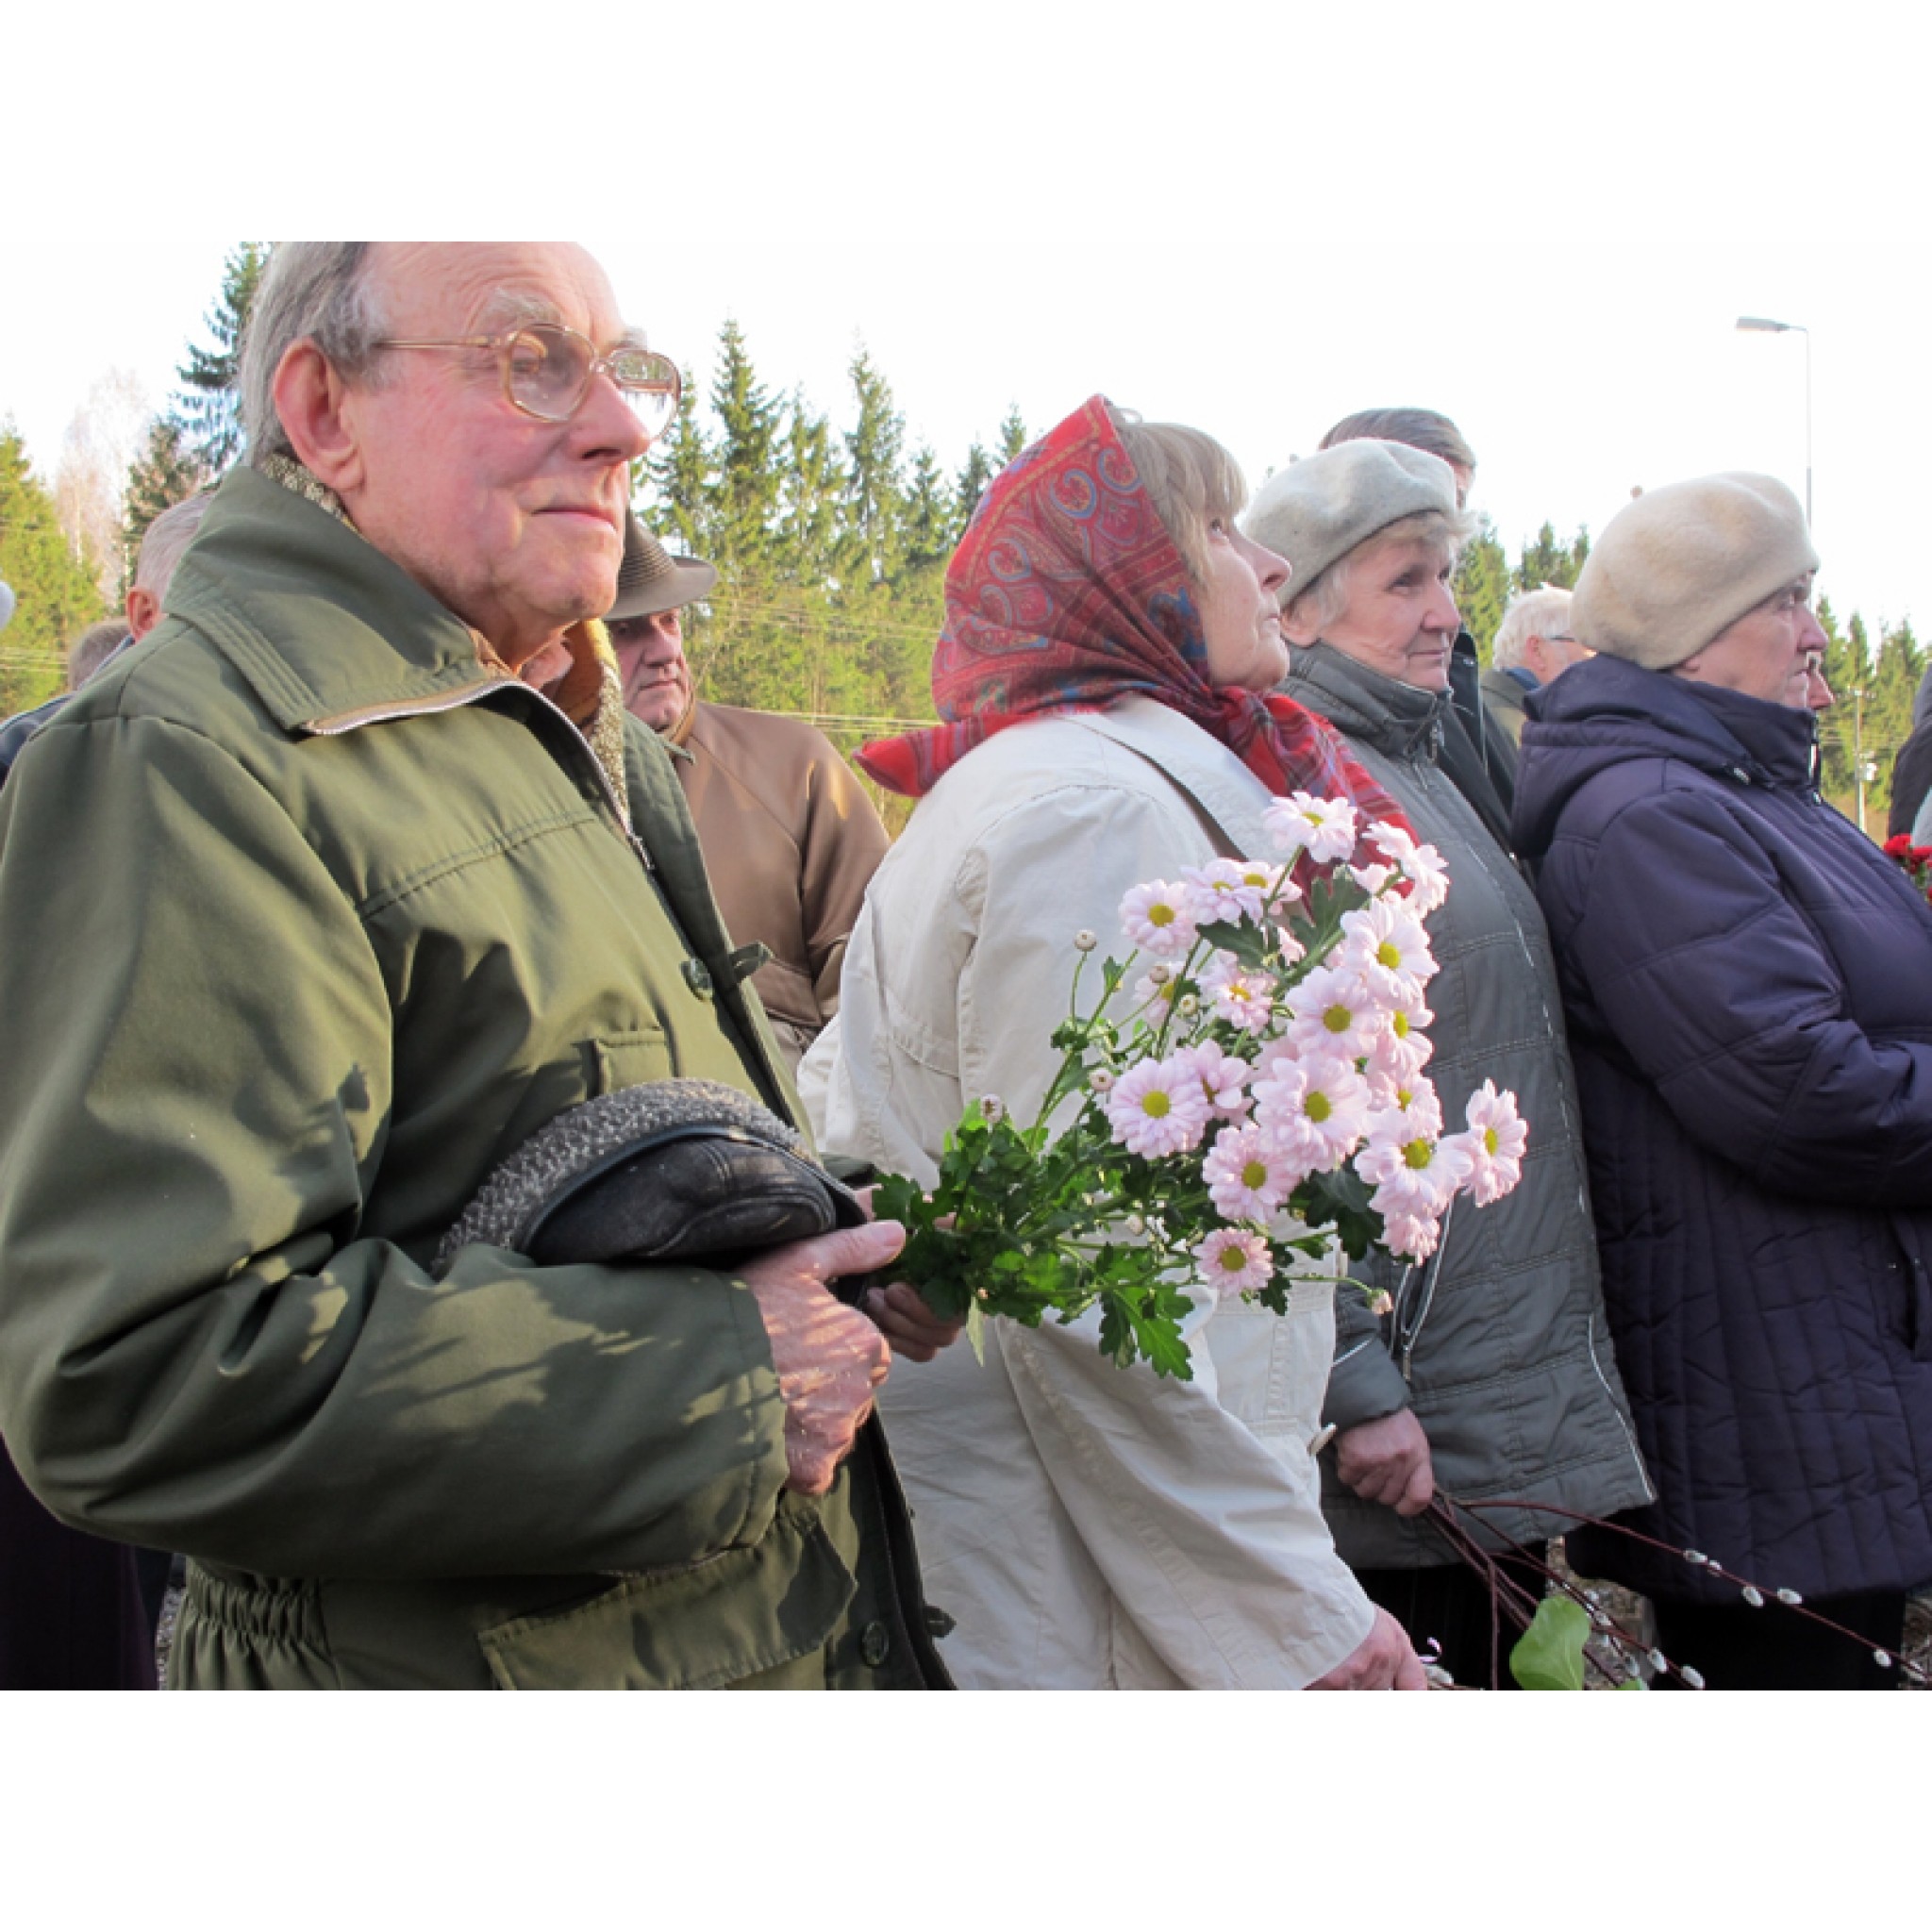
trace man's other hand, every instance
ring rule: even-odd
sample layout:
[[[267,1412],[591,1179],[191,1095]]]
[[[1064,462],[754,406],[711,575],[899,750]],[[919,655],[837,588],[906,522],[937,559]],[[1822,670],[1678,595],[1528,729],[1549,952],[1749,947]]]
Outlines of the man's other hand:
[[[1424,1668],[1400,1623],[1379,1607],[1370,1634],[1358,1647],[1336,1668],[1307,1687],[1310,1690],[1427,1690],[1428,1681]]]
[[[836,1300],[825,1284],[843,1276],[866,1274],[890,1262],[904,1245],[904,1228],[895,1222],[880,1222],[769,1249],[737,1272],[754,1292],[769,1340],[786,1412],[785,1440],[791,1490],[809,1496],[827,1492],[890,1369],[891,1349],[884,1334],[866,1316]]]
[[[1392,1507],[1400,1517],[1413,1517],[1427,1507],[1434,1494],[1432,1461],[1426,1436],[1411,1409],[1403,1409],[1344,1430],[1336,1438],[1337,1475],[1350,1490],[1366,1500]]]

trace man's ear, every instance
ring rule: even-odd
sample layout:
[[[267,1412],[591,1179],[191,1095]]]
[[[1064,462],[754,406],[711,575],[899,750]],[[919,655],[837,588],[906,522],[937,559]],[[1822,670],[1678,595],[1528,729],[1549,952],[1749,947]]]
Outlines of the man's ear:
[[[150,589],[135,584],[126,593],[125,608],[129,634],[137,641],[144,637],[159,619],[161,612],[159,602]]]
[[[353,491],[362,479],[362,455],[346,408],[347,385],[313,341],[306,338],[293,342],[284,354],[275,373],[272,391],[278,415],[298,460],[327,487],[341,495]]]
[[[1541,636],[1533,634],[1524,641],[1522,655],[1522,665],[1541,684],[1549,681],[1549,652],[1546,642]]]

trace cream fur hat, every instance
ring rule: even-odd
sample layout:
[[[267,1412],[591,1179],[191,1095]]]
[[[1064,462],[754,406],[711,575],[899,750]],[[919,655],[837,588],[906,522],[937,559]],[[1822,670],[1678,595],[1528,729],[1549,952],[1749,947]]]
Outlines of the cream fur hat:
[[[1790,489],[1773,476],[1726,472],[1661,487],[1633,500],[1611,519],[1594,544],[1575,586],[1571,609],[1571,630],[1589,648],[1655,670],[1667,671],[1690,658],[1759,604],[1819,565],[1801,507]]]
[[[1436,510],[1454,520],[1457,515],[1455,477],[1446,461],[1403,443],[1369,439],[1346,441],[1285,467],[1265,482],[1240,522],[1249,537],[1289,560],[1293,574],[1283,592],[1285,602],[1305,593],[1326,569],[1379,531],[1411,515]]]

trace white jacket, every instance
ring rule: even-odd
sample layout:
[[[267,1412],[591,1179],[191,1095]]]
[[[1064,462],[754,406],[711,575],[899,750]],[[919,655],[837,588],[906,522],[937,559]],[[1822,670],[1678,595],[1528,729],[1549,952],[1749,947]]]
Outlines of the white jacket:
[[[1312,1456],[1335,1335],[1332,1284],[1298,1282],[1288,1317],[1203,1293],[1186,1328],[1195,1376],[1190,1384],[1116,1367],[1096,1349],[1097,1314],[1067,1328],[989,1323],[984,1365],[962,1341],[929,1365],[897,1364],[880,1402],[913,1512],[929,1596],[958,1620],[943,1655],[964,1687],[1300,1687],[1329,1672],[1368,1637],[1374,1612],[1324,1526]],[[1043,717],[1008,728],[972,752],[926,797],[874,878],[846,955],[841,1015],[809,1053],[799,1078],[823,1145],[930,1183],[943,1141],[969,1101],[992,1092],[1030,1121],[1056,1065],[1049,1036],[1068,1010],[1076,931],[1087,926],[1120,954],[1119,902],[1130,886],[1224,856],[1267,853],[1259,820],[1269,793],[1232,754],[1174,710],[1136,697],[1104,714]]]

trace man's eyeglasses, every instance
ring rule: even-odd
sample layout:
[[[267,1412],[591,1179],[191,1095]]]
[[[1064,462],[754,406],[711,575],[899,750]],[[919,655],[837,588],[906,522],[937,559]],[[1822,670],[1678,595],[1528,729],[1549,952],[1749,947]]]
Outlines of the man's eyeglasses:
[[[567,422],[580,406],[595,375],[606,372],[641,419],[650,439],[656,441],[674,420],[681,396],[681,376],[670,358],[642,346],[625,346],[601,357],[588,338],[559,324],[531,323],[497,335],[429,341],[387,340],[374,344],[378,349],[487,348],[498,354],[505,396],[518,410],[541,421]]]

